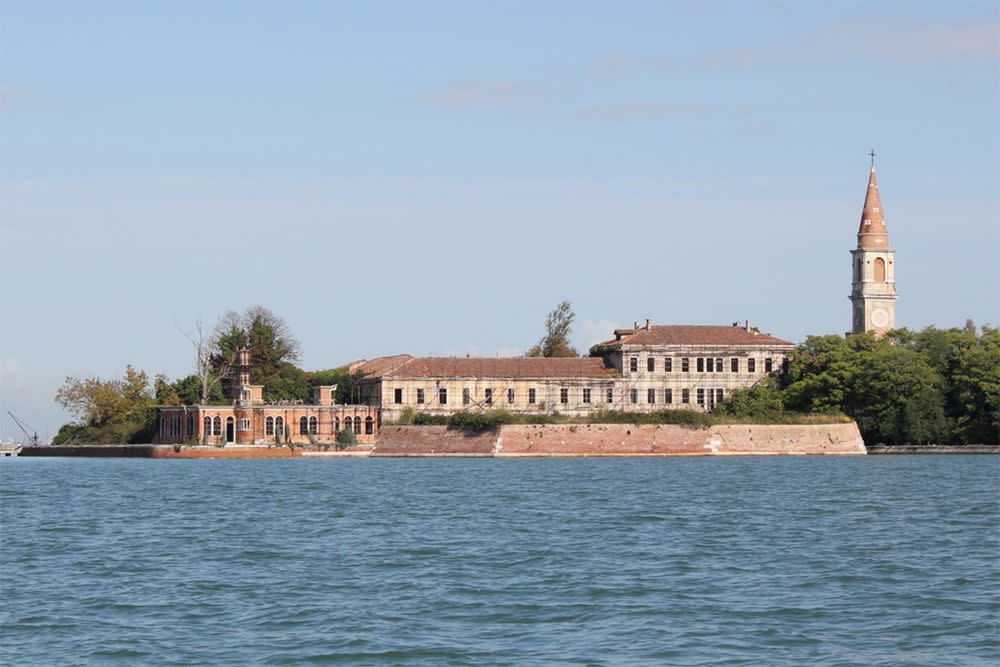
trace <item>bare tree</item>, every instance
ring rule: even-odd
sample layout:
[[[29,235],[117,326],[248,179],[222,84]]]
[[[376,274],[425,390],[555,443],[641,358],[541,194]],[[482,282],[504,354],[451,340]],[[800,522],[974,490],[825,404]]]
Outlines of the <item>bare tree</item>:
[[[227,330],[234,313],[230,312],[217,320],[216,324],[210,329],[206,328],[201,318],[196,318],[193,332],[184,331],[178,324],[178,329],[193,346],[195,353],[195,372],[201,383],[201,404],[208,403],[209,394],[212,381],[227,374],[230,369],[230,362],[224,360],[221,365],[215,355],[220,339]]]

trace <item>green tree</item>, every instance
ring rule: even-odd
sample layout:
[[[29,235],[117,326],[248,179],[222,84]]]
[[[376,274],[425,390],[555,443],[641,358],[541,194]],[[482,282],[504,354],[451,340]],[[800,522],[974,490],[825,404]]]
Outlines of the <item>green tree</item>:
[[[223,377],[227,395],[233,397],[231,371],[235,364],[237,351],[242,348],[249,349],[251,356],[250,378],[252,383],[266,385],[271,384],[287,388],[287,364],[297,360],[300,347],[285,321],[271,311],[261,306],[254,306],[241,313],[232,310],[222,317],[219,327],[221,331],[212,358],[212,370],[219,377]],[[283,379],[275,377],[283,373],[286,375]]]
[[[577,350],[570,345],[569,338],[575,314],[569,301],[564,300],[552,311],[547,315],[545,325],[546,333],[537,344],[528,350],[525,356],[534,357],[579,357]]]
[[[767,376],[761,382],[750,388],[735,390],[728,395],[723,403],[715,408],[714,413],[719,415],[767,420],[784,411],[784,395],[773,377]]]
[[[82,424],[93,426],[101,426],[124,422],[141,417],[155,402],[146,373],[138,370],[129,365],[123,378],[119,379],[105,380],[96,377],[81,379],[67,377],[65,383],[57,392],[55,401],[77,417]]]
[[[1000,329],[983,327],[982,333],[973,345],[962,350],[957,359],[954,372],[951,378],[957,407],[955,418],[956,435],[959,440],[969,443],[1000,443]]]

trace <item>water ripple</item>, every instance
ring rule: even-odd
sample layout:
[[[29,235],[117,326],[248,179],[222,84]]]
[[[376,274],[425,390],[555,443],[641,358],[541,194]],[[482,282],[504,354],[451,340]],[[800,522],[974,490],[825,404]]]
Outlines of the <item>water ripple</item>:
[[[5,567],[0,568],[0,663],[17,665],[80,664],[254,665],[369,664],[889,665],[998,664],[1000,654],[1000,458],[930,457],[583,460],[481,460],[191,461],[3,459],[0,463],[0,534]]]

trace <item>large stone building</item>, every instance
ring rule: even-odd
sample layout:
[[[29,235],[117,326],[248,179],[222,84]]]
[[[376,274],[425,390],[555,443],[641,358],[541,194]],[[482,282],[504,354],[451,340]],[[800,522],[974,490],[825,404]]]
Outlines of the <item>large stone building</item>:
[[[676,408],[710,411],[734,389],[753,386],[767,375],[781,370],[793,344],[757,330],[748,324],[727,326],[655,326],[647,319],[645,326],[615,330],[614,338],[594,346],[590,357],[569,359],[524,357],[502,358],[436,357],[392,356],[353,364],[351,371],[365,376],[360,383],[360,402],[379,407],[385,420],[397,420],[405,410],[441,415],[497,408],[523,413],[583,415],[597,410],[649,411]]]
[[[895,327],[895,303],[896,299],[895,280],[894,250],[889,247],[888,235],[877,182],[873,156],[867,190],[858,235],[857,247],[852,252],[852,291],[850,297],[852,304],[852,333],[872,332],[880,336]]]

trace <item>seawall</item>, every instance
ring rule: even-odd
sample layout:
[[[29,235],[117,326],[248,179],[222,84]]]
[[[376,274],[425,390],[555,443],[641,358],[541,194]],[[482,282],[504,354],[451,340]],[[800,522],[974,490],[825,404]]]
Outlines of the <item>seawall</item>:
[[[185,446],[176,451],[173,445],[68,445],[64,446],[25,446],[19,456],[33,457],[136,458],[211,459],[285,458],[301,456],[301,449],[292,450],[286,447],[246,446],[228,446],[223,448],[208,446]]]
[[[724,425],[707,428],[691,428],[674,425],[642,425],[610,424],[506,425],[493,432],[472,433],[443,426],[384,426],[372,456],[462,456],[541,457],[770,455],[866,455],[865,446],[856,423],[821,425]]]

